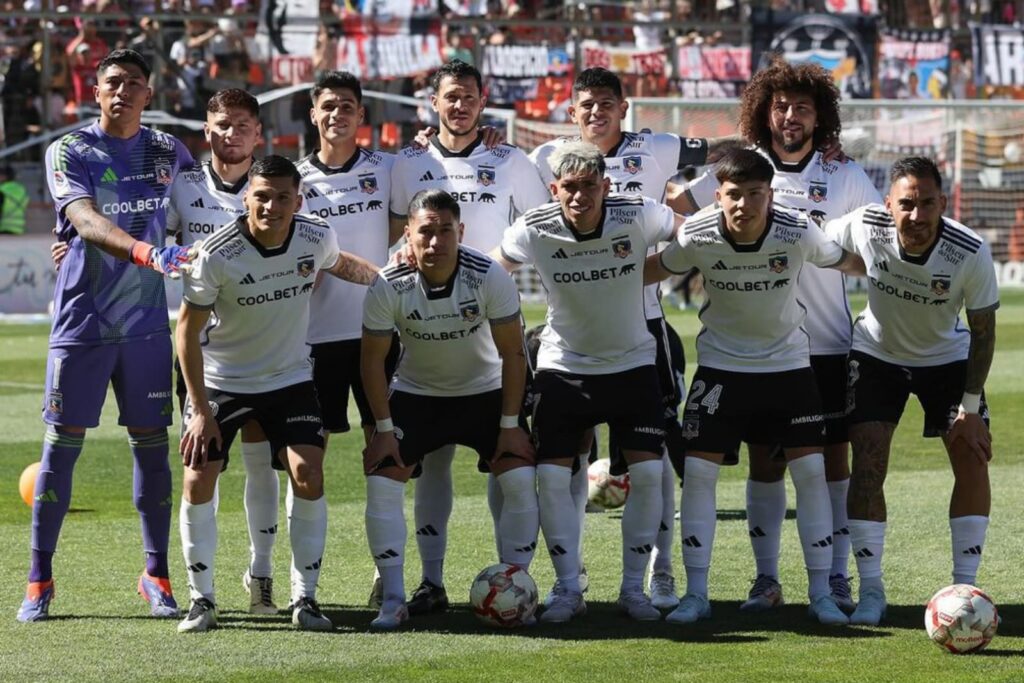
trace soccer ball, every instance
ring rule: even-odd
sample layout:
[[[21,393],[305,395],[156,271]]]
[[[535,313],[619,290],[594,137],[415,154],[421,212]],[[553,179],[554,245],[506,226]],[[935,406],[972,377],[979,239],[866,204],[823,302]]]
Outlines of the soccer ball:
[[[955,654],[962,654],[980,651],[985,648],[995,635],[998,625],[998,616],[996,607],[988,595],[976,587],[966,584],[955,584],[942,589],[933,596],[926,607],[925,626],[929,637],[940,646]]]
[[[470,601],[474,614],[482,621],[491,626],[503,628],[512,628],[524,625],[531,620],[538,606],[538,590],[535,582],[524,568],[513,565],[500,563],[488,567],[481,571],[474,580],[470,592]]]
[[[29,465],[25,468],[20,476],[19,483],[19,490],[21,498],[29,508],[33,506],[34,493],[36,481],[41,464],[40,462],[36,462]]]
[[[610,459],[598,459],[588,467],[588,498],[590,502],[604,509],[615,509],[624,506],[629,493],[630,485],[628,473],[616,476],[610,474]]]

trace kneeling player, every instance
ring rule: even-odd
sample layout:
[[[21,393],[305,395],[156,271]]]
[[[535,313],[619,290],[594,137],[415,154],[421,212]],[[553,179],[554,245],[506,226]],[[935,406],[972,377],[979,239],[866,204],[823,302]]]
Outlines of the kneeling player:
[[[249,419],[258,422],[270,441],[275,466],[288,470],[294,497],[289,526],[293,557],[293,623],[301,629],[328,630],[333,627],[314,599],[325,543],[327,507],[323,492],[323,442],[321,418],[312,379],[305,336],[309,315],[308,303],[318,269],[356,283],[368,283],[378,271],[372,264],[339,250],[332,230],[317,218],[294,214],[300,208],[299,175],[291,161],[272,155],[251,165],[245,200],[246,213],[203,242],[192,275],[186,279],[176,335],[178,353],[188,392],[180,446],[185,467],[179,526],[192,596],[191,612],[179,625],[179,631],[205,631],[217,625],[212,572],[218,534],[213,495],[235,434]]]
[[[366,528],[370,549],[383,582],[383,603],[370,627],[383,630],[397,629],[408,617],[403,577],[406,528],[403,506],[405,484],[424,455],[450,442],[474,448],[496,476],[504,501],[497,527],[500,560],[527,568],[534,554],[539,526],[533,450],[520,415],[526,376],[526,365],[517,288],[511,277],[488,256],[459,244],[463,231],[458,203],[444,190],[425,190],[412,197],[405,234],[417,266],[400,265],[386,268],[370,287],[365,301],[361,364],[363,384],[377,424],[364,458],[367,486]],[[404,349],[389,397],[386,361],[397,326]]]
[[[864,265],[814,228],[805,214],[772,205],[772,165],[754,150],[729,152],[715,173],[721,185],[715,195],[720,207],[692,217],[674,243],[648,262],[648,275],[683,273],[696,266],[704,273],[708,302],[702,314],[703,329],[697,338],[698,366],[684,409],[683,432],[688,441],[680,522],[688,591],[667,621],[685,624],[710,617],[707,581],[716,521],[715,489],[723,457],[743,441],[754,444],[782,444],[797,494],[797,522],[809,578],[810,614],[824,624],[844,624],[849,621],[831,598],[828,580],[832,557],[832,517],[822,452],[823,418],[814,375],[810,367],[808,336],[803,328],[805,312],[797,298],[796,287],[804,262],[857,274]]]

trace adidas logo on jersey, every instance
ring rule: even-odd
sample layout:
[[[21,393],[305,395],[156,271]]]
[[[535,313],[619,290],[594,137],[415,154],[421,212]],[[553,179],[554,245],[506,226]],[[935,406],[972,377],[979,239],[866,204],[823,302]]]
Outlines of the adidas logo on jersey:
[[[875,268],[881,271],[885,272],[889,272],[889,267],[885,261],[880,261],[875,264]]]
[[[553,255],[552,253],[552,258],[557,259],[567,259],[569,258],[566,252],[560,247]]]
[[[196,208],[205,208],[204,202],[203,201],[201,197],[196,200],[190,204],[191,207]]]
[[[251,274],[252,273],[247,273],[238,283],[242,285],[246,285],[255,284],[255,280]]]
[[[432,181],[435,179],[432,173],[429,170],[420,177],[419,182],[425,182]]]
[[[712,270],[728,270],[728,266],[721,260],[719,260],[712,266]]]
[[[306,199],[311,199],[321,196],[314,187],[310,187],[305,194]]]
[[[423,319],[422,315],[418,310],[414,310],[413,312],[406,316],[406,320],[415,320],[422,321]]]

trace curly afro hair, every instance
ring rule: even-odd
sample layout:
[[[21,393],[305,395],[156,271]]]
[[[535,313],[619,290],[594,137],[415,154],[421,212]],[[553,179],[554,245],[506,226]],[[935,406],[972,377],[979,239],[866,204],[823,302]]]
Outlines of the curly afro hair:
[[[810,95],[813,99],[817,116],[817,123],[813,135],[814,148],[820,148],[839,141],[841,126],[839,111],[840,93],[830,73],[822,67],[814,63],[790,64],[780,57],[774,57],[770,64],[753,75],[742,95],[739,126],[741,134],[748,140],[765,149],[771,149],[772,140],[769,124],[769,115],[774,93],[796,93]]]

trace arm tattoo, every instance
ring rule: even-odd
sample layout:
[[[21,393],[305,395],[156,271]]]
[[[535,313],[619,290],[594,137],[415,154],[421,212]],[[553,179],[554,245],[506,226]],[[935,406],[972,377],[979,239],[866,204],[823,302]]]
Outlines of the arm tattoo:
[[[344,252],[340,252],[338,260],[330,272],[341,279],[358,284],[369,285],[378,273],[379,269],[369,262],[357,256]]]
[[[81,199],[73,202],[65,208],[65,215],[83,239],[117,258],[128,259],[131,247],[136,240],[123,231],[112,221],[100,214],[94,202],[90,199]]]
[[[971,336],[966,373],[965,391],[974,394],[980,394],[983,388],[989,372],[993,358],[995,345],[995,312],[991,310],[983,312],[973,313],[968,311],[967,315]]]

